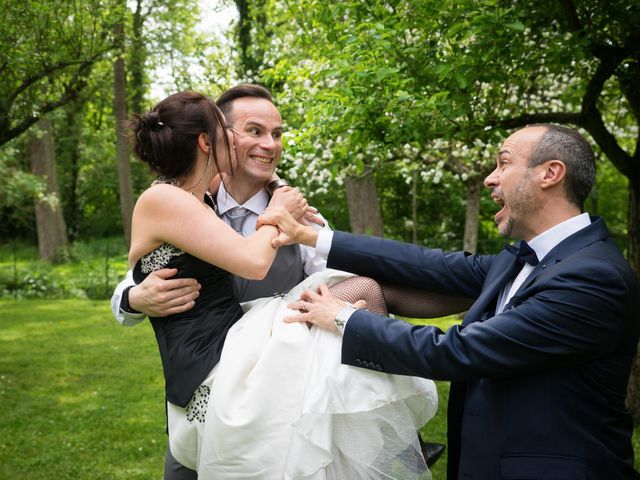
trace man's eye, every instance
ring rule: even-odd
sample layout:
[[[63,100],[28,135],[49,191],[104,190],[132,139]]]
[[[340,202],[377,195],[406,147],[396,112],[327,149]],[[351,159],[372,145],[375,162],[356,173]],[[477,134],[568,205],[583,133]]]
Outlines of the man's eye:
[[[249,132],[250,133],[254,135],[259,135],[260,133],[259,129],[254,127],[248,130]]]
[[[276,140],[280,140],[282,137],[282,132],[277,132],[279,133],[275,133],[271,136]]]

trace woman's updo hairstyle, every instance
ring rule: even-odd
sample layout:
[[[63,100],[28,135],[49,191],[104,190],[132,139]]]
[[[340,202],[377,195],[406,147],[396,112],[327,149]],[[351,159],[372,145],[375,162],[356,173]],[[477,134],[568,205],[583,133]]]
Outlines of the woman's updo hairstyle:
[[[196,92],[185,91],[171,95],[160,102],[148,113],[141,115],[135,115],[130,125],[133,132],[134,152],[139,159],[149,165],[152,171],[167,178],[173,179],[185,176],[193,169],[197,158],[197,142],[199,134],[204,133],[208,135],[210,147],[210,157],[220,172],[218,160],[217,140],[221,134],[228,159],[230,156],[229,142],[225,130],[224,116],[209,97]]]

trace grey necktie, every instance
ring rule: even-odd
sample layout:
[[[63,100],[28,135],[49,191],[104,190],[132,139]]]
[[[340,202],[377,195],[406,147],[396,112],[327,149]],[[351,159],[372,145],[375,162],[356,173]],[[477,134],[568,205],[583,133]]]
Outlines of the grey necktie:
[[[237,232],[243,236],[243,225],[250,211],[241,206],[237,206],[228,210],[225,214],[229,221],[230,226]]]

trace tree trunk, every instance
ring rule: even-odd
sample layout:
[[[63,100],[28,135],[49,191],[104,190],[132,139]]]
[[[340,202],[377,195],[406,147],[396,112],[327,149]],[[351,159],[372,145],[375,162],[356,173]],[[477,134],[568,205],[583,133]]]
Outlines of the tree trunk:
[[[465,184],[467,189],[467,196],[465,218],[465,225],[463,243],[463,250],[472,253],[477,253],[478,232],[479,224],[480,203],[483,186],[483,178],[480,176],[475,176],[468,179]]]
[[[627,253],[627,258],[639,279],[640,277],[640,180],[629,177],[629,184],[628,218]],[[636,422],[640,422],[640,355],[636,353],[632,367],[630,376],[626,401],[628,408]]]
[[[141,114],[145,111],[144,104],[144,98],[146,82],[146,72],[145,67],[147,55],[147,48],[143,31],[144,23],[146,19],[143,13],[143,4],[142,0],[137,0],[132,23],[132,36],[129,67],[130,79],[129,90],[131,96],[129,106],[129,111],[135,113]]]
[[[418,171],[414,171],[412,179],[412,243],[417,244],[418,242],[417,226],[418,214],[418,185],[419,175]]]
[[[264,56],[261,39],[259,37],[259,32],[264,30],[266,25],[265,6],[264,0],[255,1],[243,0],[235,0],[235,4],[239,14],[236,33],[237,43],[240,53],[237,71],[239,78],[245,78],[250,72],[250,76],[257,76],[258,72],[263,64]]]
[[[640,278],[640,178],[636,179],[629,177],[629,184],[628,211],[628,220],[627,227],[628,231],[627,248],[627,258],[636,275]]]
[[[52,205],[50,201],[36,199],[35,207],[38,243],[40,258],[47,261],[54,261],[60,259],[60,255],[68,246],[68,239],[62,209],[59,203]],[[45,178],[46,182],[46,195],[59,201],[60,195],[55,163],[51,122],[43,117],[31,130],[28,140],[28,154],[32,173]]]
[[[67,172],[66,182],[62,182],[62,188],[65,192],[64,196],[65,202],[63,213],[66,221],[68,235],[71,241],[77,239],[79,235],[79,229],[80,207],[78,198],[79,171],[81,158],[80,149],[82,124],[84,117],[82,111],[84,107],[82,100],[77,99],[64,106],[65,120],[56,130],[56,152],[57,164],[63,172]]]
[[[381,210],[378,199],[374,177],[370,171],[358,177],[347,177],[345,180],[346,193],[351,229],[353,233],[374,235],[379,236],[383,236],[383,223]]]
[[[129,148],[126,131],[127,125],[126,90],[125,66],[123,57],[124,41],[124,26],[122,21],[114,26],[114,34],[118,48],[118,55],[114,65],[114,108],[116,124],[116,150],[119,186],[119,193],[125,241],[128,249],[131,241],[131,224],[133,208],[133,197]]]

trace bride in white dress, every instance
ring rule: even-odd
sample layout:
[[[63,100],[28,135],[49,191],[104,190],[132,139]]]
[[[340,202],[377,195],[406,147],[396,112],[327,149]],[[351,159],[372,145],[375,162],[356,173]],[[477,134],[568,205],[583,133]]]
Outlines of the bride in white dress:
[[[283,297],[259,299],[248,304],[249,310],[229,331],[212,387],[204,429],[198,469],[198,479],[320,479],[431,478],[419,448],[416,429],[424,425],[436,412],[438,399],[435,385],[431,380],[380,373],[341,364],[341,337],[337,334],[295,323],[283,323],[282,317],[293,313],[285,305],[298,299],[305,288],[316,288],[322,283],[334,284],[352,275],[332,269],[309,277]]]
[[[431,478],[419,447],[417,430],[433,416],[437,408],[437,394],[432,380],[397,376],[341,365],[341,336],[299,324],[284,324],[288,304],[298,299],[304,288],[316,288],[322,283],[334,284],[352,275],[331,270],[309,277],[285,296],[252,301],[243,315],[231,289],[231,274],[258,279],[276,256],[270,242],[277,234],[275,227],[265,227],[245,239],[217,218],[206,205],[206,189],[213,175],[230,169],[231,158],[222,115],[209,98],[189,91],[170,96],[134,122],[135,153],[159,174],[167,178],[142,193],[134,210],[129,257],[137,283],[158,268],[179,268],[178,276],[197,279],[203,285],[195,306],[187,313],[150,319],[157,338],[165,376],[170,451],[182,465],[197,470],[199,479],[318,479]]]

